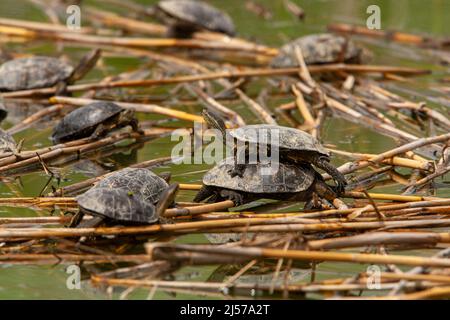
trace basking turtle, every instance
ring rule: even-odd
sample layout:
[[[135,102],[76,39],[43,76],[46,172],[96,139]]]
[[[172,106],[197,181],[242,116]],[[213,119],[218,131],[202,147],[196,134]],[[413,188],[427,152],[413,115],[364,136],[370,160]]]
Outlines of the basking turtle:
[[[320,64],[344,62],[349,62],[358,63],[362,60],[363,50],[355,45],[352,41],[341,36],[327,33],[325,34],[314,34],[298,38],[282,46],[279,53],[271,62],[271,66],[279,68],[291,67],[295,67],[299,66],[295,48],[297,45],[301,50],[304,60],[306,64]]]
[[[344,175],[337,170],[334,166],[330,164],[330,155],[326,149],[321,145],[319,141],[309,134],[298,129],[276,125],[268,125],[264,124],[243,126],[239,128],[226,130],[223,120],[216,114],[209,112],[205,109],[203,112],[203,116],[207,124],[211,127],[220,131],[226,144],[226,137],[228,133],[233,139],[248,144],[254,144],[259,146],[262,137],[267,137],[267,146],[272,149],[277,148],[280,156],[280,162],[284,161],[291,162],[298,164],[312,164],[330,174],[334,180],[337,186],[337,192],[342,194],[347,184]],[[246,163],[238,163],[230,170],[230,175],[233,177],[237,175],[242,177],[246,167]],[[236,149],[236,142],[233,147]],[[248,147],[245,152],[248,153]]]
[[[235,28],[232,20],[228,14],[202,1],[190,0],[162,0],[148,11],[170,26],[169,33],[177,37],[188,37],[194,32],[200,30],[207,30],[215,32],[224,33],[231,36],[235,35]]]
[[[20,58],[14,59],[6,62],[0,66],[0,91],[13,91],[49,87],[53,86],[60,82],[67,80],[72,75],[74,68],[70,65],[57,58],[41,56],[33,56],[35,57]]]
[[[108,224],[113,224],[118,223],[131,225],[156,223],[170,204],[173,203],[178,188],[178,184],[172,184],[162,193],[159,200],[156,205],[150,202],[145,200],[140,196],[124,188],[93,187],[86,192],[75,198],[78,204],[80,209],[73,219],[71,225],[80,228],[85,228],[94,227],[104,222]],[[92,215],[95,218],[79,223],[84,214]]]
[[[169,185],[165,180],[148,169],[140,168],[125,168],[110,174],[96,184],[94,188],[108,188],[112,189],[121,188],[125,189],[135,195],[139,195],[145,200],[153,204],[157,203],[161,194],[167,189]]]
[[[13,59],[3,63],[0,67],[0,91],[12,91],[51,87],[57,84],[57,93],[63,92],[67,84],[70,84],[82,78],[95,64],[100,57],[101,51],[97,49],[88,53],[83,57],[75,68],[69,64],[57,58],[44,56],[37,56]]]
[[[112,102],[94,102],[79,108],[69,113],[58,123],[53,132],[52,139],[54,143],[60,143],[87,137],[91,137],[92,139],[96,139],[104,135],[109,131],[116,128],[120,128],[129,125],[137,132],[142,133],[137,120],[134,116],[134,111],[129,109],[124,109]]]
[[[308,165],[300,166],[275,162],[265,164],[261,163],[257,164],[247,164],[246,169],[242,177],[236,176],[230,178],[228,172],[234,168],[235,164],[233,158],[226,158],[217,165],[207,172],[203,178],[203,186],[194,198],[194,202],[200,202],[207,199],[211,202],[221,201],[227,199],[231,200],[238,206],[257,199],[262,198],[282,200],[303,201],[307,201],[307,207],[311,206],[313,195],[316,194],[320,197],[328,200],[332,202],[337,196],[333,189],[325,183],[320,175]]]

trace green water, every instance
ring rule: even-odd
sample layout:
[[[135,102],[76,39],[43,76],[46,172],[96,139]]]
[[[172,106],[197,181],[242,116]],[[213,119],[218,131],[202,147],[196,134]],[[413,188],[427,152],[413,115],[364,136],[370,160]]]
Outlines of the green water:
[[[369,4],[378,4],[381,9],[381,29],[395,29],[417,33],[426,33],[438,36],[450,36],[450,0],[361,1],[357,0],[297,1],[306,11],[306,21],[300,22],[285,10],[282,1],[258,0],[274,14],[272,20],[264,20],[245,9],[245,1],[237,0],[215,1],[209,2],[228,11],[234,20],[240,37],[273,46],[279,46],[287,40],[306,34],[324,31],[327,23],[344,22],[364,25],[367,17],[366,9]],[[97,290],[83,282],[83,290],[69,290],[66,286],[67,275],[63,266],[15,266],[1,265],[0,270],[0,299],[73,299],[110,298],[105,292]],[[439,65],[437,59],[424,50],[393,44],[365,40],[362,44],[374,52],[373,63],[427,68],[433,70],[433,75],[420,78],[404,87],[424,93],[430,93],[423,87],[447,73],[449,68]],[[393,140],[351,123],[336,119],[325,123],[321,133],[323,141],[349,151],[377,153],[394,146]],[[117,169],[133,163],[169,155],[174,144],[168,137],[148,141],[142,148],[95,159],[102,165],[97,170]],[[1,197],[26,196],[37,196],[49,178],[42,172],[23,174],[20,179],[5,179],[0,185]],[[46,21],[45,15],[25,0],[1,0],[0,5],[0,17]],[[76,61],[86,52],[69,45],[56,45],[52,43],[39,41],[25,44],[14,44],[9,46],[12,50],[45,54],[57,51]],[[91,80],[133,69],[139,66],[143,60],[113,56],[105,56],[102,67],[91,72],[85,80]],[[185,183],[199,183],[207,165],[174,165],[156,168],[156,172],[171,171],[173,180]],[[25,138],[25,150],[51,144],[49,138],[52,122],[20,132],[15,136],[16,140]],[[344,276],[363,270],[365,266],[324,263],[319,266],[317,278]],[[216,277],[215,266],[196,268],[185,268],[174,274],[177,279],[203,281]],[[90,173],[82,172],[76,165],[71,164],[53,169],[63,177],[62,187],[90,177]],[[18,216],[49,215],[44,211],[36,212],[29,209],[15,209],[0,207],[0,216]],[[202,234],[180,237],[177,241],[189,243],[206,241]],[[173,296],[158,291],[154,298],[198,298],[194,296],[182,295]],[[253,122],[245,106],[233,104],[232,108]],[[176,105],[177,109],[197,112],[201,110],[200,106]],[[149,292],[145,290],[136,290],[128,298],[145,298]],[[179,200],[192,200],[193,192],[182,191]],[[401,192],[400,186],[395,185],[375,191]],[[270,109],[279,105],[281,101],[271,98],[267,104]],[[162,118],[149,115],[139,115],[139,120],[153,120]],[[92,0],[85,3],[107,8],[108,4]],[[3,128],[12,127],[13,123],[8,117],[2,124]],[[449,108],[432,103],[428,104],[448,113]],[[441,189],[437,195],[450,196],[448,189]],[[337,164],[343,163],[346,159],[335,156],[333,161]],[[176,125],[182,126],[190,124],[180,121]],[[156,1],[142,1],[141,3],[150,4]],[[151,94],[159,94],[162,90],[155,90]],[[414,101],[416,96],[406,96]],[[254,85],[251,89],[257,91],[258,87]],[[113,298],[119,298],[117,292]]]

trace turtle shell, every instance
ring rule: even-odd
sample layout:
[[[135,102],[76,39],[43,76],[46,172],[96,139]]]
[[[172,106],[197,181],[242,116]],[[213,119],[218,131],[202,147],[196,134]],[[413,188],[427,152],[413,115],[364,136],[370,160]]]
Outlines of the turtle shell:
[[[271,62],[271,66],[280,68],[287,67],[295,67],[299,66],[296,56],[295,48],[296,46],[300,47],[304,60],[306,64],[321,64],[342,62],[340,59],[346,62],[351,61],[357,62],[360,59],[362,52],[361,48],[358,48],[352,41],[340,36],[332,34],[320,34],[316,35],[310,35],[298,38],[281,47],[280,52]],[[342,58],[342,52],[346,52]]]
[[[318,140],[309,134],[298,129],[283,126],[259,124],[257,125],[248,125],[228,131],[230,135],[238,140],[256,144],[267,141],[272,146],[276,146],[282,149],[317,152],[324,155],[329,156],[328,151],[322,146]]]
[[[265,164],[261,163],[257,164],[247,164],[242,177],[236,176],[230,178],[229,171],[235,167],[234,159],[231,157],[223,160],[204,175],[203,180],[203,184],[207,186],[211,186],[252,193],[294,193],[307,190],[315,180],[315,173],[313,169],[307,168],[301,168],[295,165],[273,162]]]
[[[160,219],[157,215],[155,206],[139,197],[132,194],[127,190],[123,188],[112,189],[108,188],[91,188],[86,192],[75,198],[81,210],[93,215],[102,216],[117,221],[139,223],[146,223],[150,224],[158,221]]]
[[[110,188],[108,189],[122,188],[133,194],[140,196],[147,201],[154,204],[158,202],[160,196],[168,187],[167,182],[148,169],[140,168],[126,168],[110,174],[96,184],[94,188]]]
[[[0,66],[0,91],[11,91],[32,89],[37,88],[50,87],[56,84],[60,81],[66,80],[73,72],[73,67],[66,63],[56,58],[40,56],[34,56],[36,57],[20,58],[8,61]]]
[[[235,27],[229,15],[222,11],[204,2],[192,0],[165,0],[159,2],[157,6],[159,9],[171,17],[184,23],[190,24],[199,28],[227,34],[231,36],[235,34]]]
[[[94,102],[79,108],[66,115],[57,125],[54,129],[52,136],[52,140],[57,143],[87,137],[91,135],[95,130],[97,126],[110,118],[119,114],[123,109],[115,103],[109,102]]]
[[[0,153],[5,152],[14,152],[16,149],[16,143],[11,135],[6,131],[0,128]]]

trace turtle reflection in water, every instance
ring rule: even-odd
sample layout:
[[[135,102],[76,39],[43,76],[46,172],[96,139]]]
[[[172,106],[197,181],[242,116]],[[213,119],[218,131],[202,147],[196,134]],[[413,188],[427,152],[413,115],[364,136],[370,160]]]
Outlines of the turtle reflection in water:
[[[129,109],[124,109],[112,102],[94,102],[79,108],[66,115],[53,130],[52,139],[54,143],[60,143],[88,137],[95,139],[105,135],[110,130],[123,127],[130,125],[134,131],[141,134],[144,132],[139,128],[138,121],[134,115],[134,111]]]
[[[337,195],[333,188],[327,185],[319,174],[310,166],[306,164],[302,166],[290,164],[280,163],[273,161],[269,163],[247,164],[242,177],[238,176],[230,177],[228,172],[234,169],[234,159],[230,158],[226,158],[221,162],[205,174],[203,178],[203,185],[194,199],[194,202],[200,202],[204,200],[211,202],[222,201],[227,199],[231,200],[238,206],[261,198],[296,201],[306,201],[306,208],[312,208],[316,206],[313,200],[314,194],[331,202],[336,199]]]

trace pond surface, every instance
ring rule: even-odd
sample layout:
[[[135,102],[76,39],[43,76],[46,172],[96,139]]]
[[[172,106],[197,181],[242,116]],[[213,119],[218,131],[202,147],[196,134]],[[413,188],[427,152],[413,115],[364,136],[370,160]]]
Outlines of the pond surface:
[[[301,23],[285,9],[282,1],[257,0],[271,11],[273,16],[271,20],[265,20],[246,10],[244,1],[238,0],[216,1],[208,1],[228,11],[236,23],[239,36],[261,43],[277,47],[286,41],[302,35],[325,31],[327,23],[342,22],[364,25],[367,17],[366,9],[369,4],[378,4],[381,9],[381,29],[393,29],[407,32],[431,34],[435,36],[450,36],[450,1],[442,0],[365,1],[357,0],[312,0],[296,1],[305,9],[306,19]],[[67,275],[64,266],[0,266],[0,299],[99,299],[108,298],[107,294],[97,290],[84,283],[82,290],[69,290],[66,286]],[[448,67],[439,65],[438,59],[426,50],[390,43],[356,38],[359,42],[374,52],[373,63],[400,66],[418,67],[433,70],[433,75],[422,77],[402,86],[417,95],[403,94],[414,102],[423,99],[421,94],[431,94],[424,86],[449,73]],[[54,168],[63,178],[61,186],[72,184],[107,171],[121,168],[137,162],[170,155],[174,143],[168,136],[147,142],[141,148],[104,157],[92,157],[90,166],[70,165]],[[324,143],[334,145],[343,150],[365,153],[378,153],[394,146],[394,140],[344,120],[333,119],[327,121],[322,129],[321,136]],[[0,184],[1,197],[38,196],[49,177],[42,172],[23,174],[19,179],[5,179]],[[76,62],[85,52],[85,48],[78,50],[71,45],[38,41],[30,43],[9,45],[12,50],[44,54],[55,54],[56,49]],[[1,0],[0,13],[2,17],[42,21],[47,21],[45,15],[25,0]],[[107,55],[103,59],[101,68],[92,71],[83,82],[137,68],[142,61],[138,59]],[[210,166],[206,165],[173,165],[155,168],[155,172],[171,171],[173,180],[183,183],[199,183],[203,174]],[[32,149],[51,144],[49,137],[54,122],[48,122],[18,133],[15,140],[25,139],[24,149]],[[221,271],[214,266],[197,268],[185,268],[176,273],[176,278],[180,280],[204,281],[222,277]],[[364,270],[365,266],[357,267],[350,265],[323,263],[318,267],[317,280],[338,275],[346,276],[358,271]],[[49,215],[44,211],[37,212],[27,209],[0,208],[0,216],[20,216]],[[231,108],[244,116],[248,122],[259,122],[254,117],[250,117],[247,108],[240,104],[233,104]],[[178,238],[177,242],[195,243],[206,242],[204,235],[190,235]],[[199,297],[180,294],[173,296],[159,291],[154,297],[159,299],[186,298],[195,299]],[[198,113],[202,107],[198,105],[180,105],[174,106],[180,110]],[[377,188],[376,192],[401,192],[401,186],[394,185],[384,188]],[[149,292],[145,290],[136,290],[128,298],[145,298]],[[181,201],[191,201],[194,193],[184,190],[179,196]],[[309,269],[296,269],[298,280],[309,276]],[[11,126],[17,121],[12,115],[1,124],[4,129]],[[428,105],[438,108],[448,114],[449,107],[428,101]],[[139,114],[139,120],[158,120],[160,116],[145,115]],[[92,0],[85,3],[108,9],[108,4]],[[280,105],[280,100],[275,99],[267,101],[269,109]],[[440,189],[437,195],[450,197],[449,189]],[[347,159],[336,157],[332,160],[338,165]],[[151,4],[156,2],[140,0],[144,4]],[[179,120],[178,126],[189,125]]]

